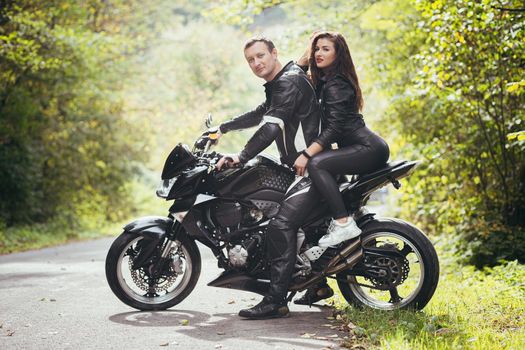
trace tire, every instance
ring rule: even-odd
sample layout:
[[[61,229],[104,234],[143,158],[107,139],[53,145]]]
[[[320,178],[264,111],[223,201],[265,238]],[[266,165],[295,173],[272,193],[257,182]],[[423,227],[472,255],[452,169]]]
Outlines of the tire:
[[[177,261],[182,272],[163,286],[166,290],[160,291],[155,291],[155,295],[148,295],[149,291],[145,289],[144,285],[140,286],[136,281],[144,283],[143,274],[143,269],[132,270],[128,253],[143,238],[139,234],[124,232],[113,242],[107,255],[105,268],[107,281],[114,294],[124,303],[139,310],[147,311],[168,309],[180,303],[192,292],[199,278],[201,267],[201,260],[200,253],[194,241],[185,236],[179,239],[180,245],[176,251],[180,258]]]
[[[399,265],[393,262],[393,271],[406,271],[398,275],[406,276],[393,291],[374,289],[358,285],[357,283],[372,285],[374,281],[363,277],[349,274],[347,269],[337,274],[337,281],[339,289],[347,302],[359,308],[367,307],[384,310],[409,309],[419,310],[424,308],[432,297],[438,284],[439,276],[439,262],[435,249],[426,235],[412,224],[396,219],[379,218],[367,223],[362,228],[362,241],[363,247],[380,247],[387,243],[390,248],[395,247],[397,251],[402,253],[406,246],[405,260],[408,264],[409,269],[404,268],[398,269]]]

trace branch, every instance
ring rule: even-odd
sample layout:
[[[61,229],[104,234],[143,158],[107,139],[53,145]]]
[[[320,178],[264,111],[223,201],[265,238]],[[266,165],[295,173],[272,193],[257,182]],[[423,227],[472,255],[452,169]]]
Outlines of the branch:
[[[525,12],[525,8],[508,8],[492,6],[490,7],[497,10],[512,12]]]

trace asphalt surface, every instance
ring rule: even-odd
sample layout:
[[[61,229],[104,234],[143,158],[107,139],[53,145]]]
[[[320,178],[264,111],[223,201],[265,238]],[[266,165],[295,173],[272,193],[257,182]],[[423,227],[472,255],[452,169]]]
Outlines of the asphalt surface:
[[[104,264],[106,254],[114,238],[76,243],[35,251],[0,256],[0,349],[238,349],[338,349],[345,333],[336,329],[340,322],[331,319],[332,309],[327,306],[322,307],[290,305],[291,316],[287,318],[257,321],[240,319],[237,315],[239,309],[252,306],[259,302],[261,296],[248,292],[210,287],[205,285],[220,273],[215,260],[207,248],[200,246],[202,258],[202,271],[198,284],[190,296],[178,305],[166,311],[154,312],[140,312],[125,305],[113,295],[105,279]]]

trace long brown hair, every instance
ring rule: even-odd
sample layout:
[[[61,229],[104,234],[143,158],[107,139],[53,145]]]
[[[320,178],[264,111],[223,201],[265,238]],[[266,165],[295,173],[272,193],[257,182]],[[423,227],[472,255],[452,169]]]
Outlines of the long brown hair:
[[[324,75],[331,76],[339,73],[346,77],[352,84],[356,92],[357,103],[359,111],[361,111],[364,103],[361,90],[353,61],[346,41],[340,33],[324,31],[316,34],[312,41],[310,52],[309,62],[311,75],[314,84],[316,85]],[[324,71],[317,67],[315,59],[315,49],[317,42],[320,38],[325,38],[329,40],[334,44],[336,56],[334,63]]]

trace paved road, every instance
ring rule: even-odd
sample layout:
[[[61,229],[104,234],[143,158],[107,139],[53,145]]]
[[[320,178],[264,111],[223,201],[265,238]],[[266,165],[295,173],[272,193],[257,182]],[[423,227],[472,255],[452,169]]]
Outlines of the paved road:
[[[344,333],[330,327],[331,308],[325,307],[311,307],[291,305],[292,314],[290,318],[259,321],[242,320],[237,315],[238,310],[257,303],[261,297],[252,293],[205,286],[220,272],[213,257],[207,248],[200,246],[203,259],[202,272],[198,285],[189,297],[169,311],[155,312],[139,312],[123,304],[113,295],[106,282],[104,272],[104,261],[106,253],[113,239],[105,239],[77,243],[36,251],[0,256],[0,349],[223,349],[309,349],[338,348]]]

